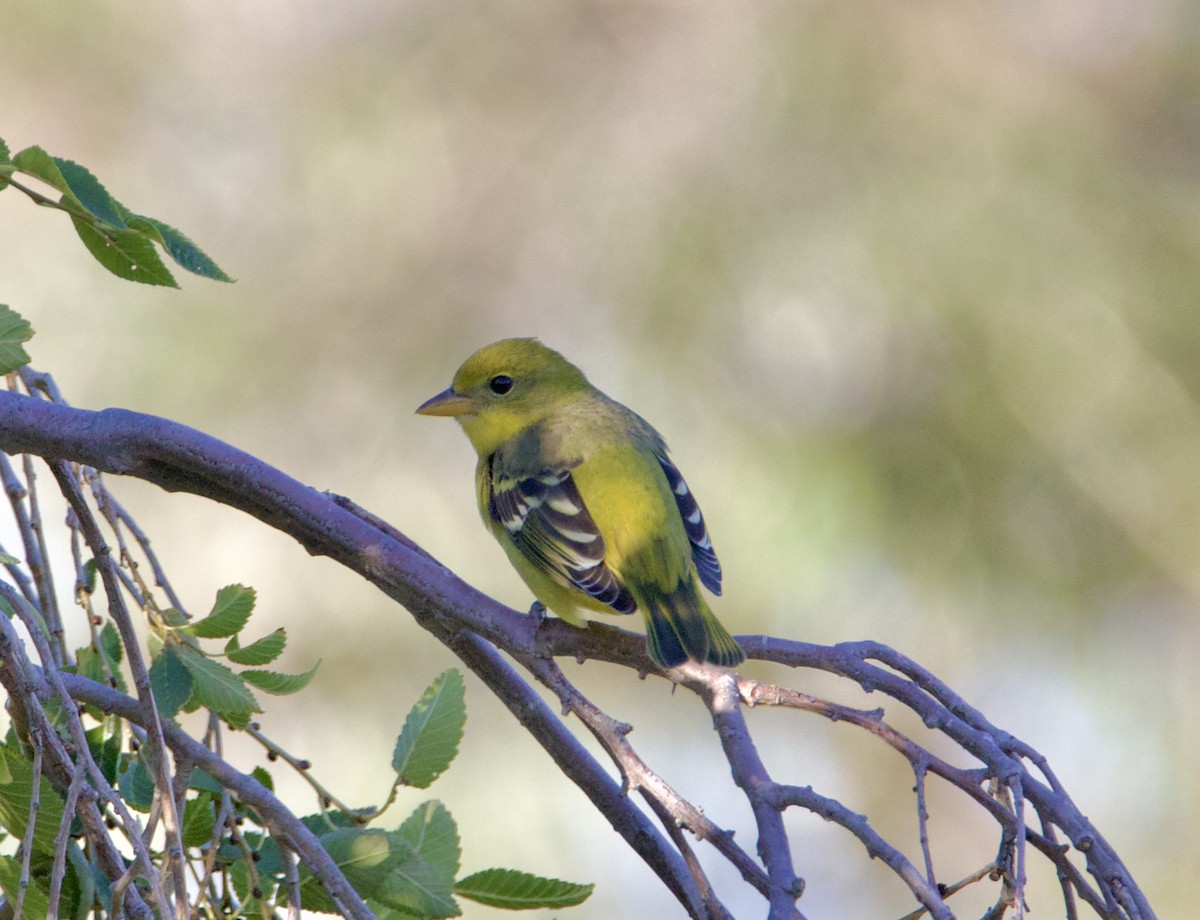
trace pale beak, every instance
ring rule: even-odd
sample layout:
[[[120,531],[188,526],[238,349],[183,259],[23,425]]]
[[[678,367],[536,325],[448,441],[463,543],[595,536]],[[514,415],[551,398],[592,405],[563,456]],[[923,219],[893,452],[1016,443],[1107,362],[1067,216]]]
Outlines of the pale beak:
[[[415,413],[428,416],[446,416],[450,417],[462,415],[471,412],[474,407],[471,400],[453,391],[453,388],[449,388],[424,402],[417,409]]]

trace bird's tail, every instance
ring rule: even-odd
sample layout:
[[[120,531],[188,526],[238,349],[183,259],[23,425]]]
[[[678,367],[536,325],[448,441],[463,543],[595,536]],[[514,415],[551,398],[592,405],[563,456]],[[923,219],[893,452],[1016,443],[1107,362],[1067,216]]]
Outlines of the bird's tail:
[[[666,668],[675,667],[690,659],[700,662],[706,661],[725,667],[733,667],[741,663],[745,657],[743,650],[717,619],[694,586],[683,586],[672,594],[637,598],[645,616],[649,653],[656,662]]]

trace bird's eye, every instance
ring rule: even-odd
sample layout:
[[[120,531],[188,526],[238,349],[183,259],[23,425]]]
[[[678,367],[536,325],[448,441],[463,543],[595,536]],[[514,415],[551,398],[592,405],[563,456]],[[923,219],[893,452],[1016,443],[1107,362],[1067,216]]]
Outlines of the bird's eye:
[[[512,389],[514,381],[509,375],[497,375],[490,379],[489,384],[490,389],[497,395],[503,395],[507,393]]]

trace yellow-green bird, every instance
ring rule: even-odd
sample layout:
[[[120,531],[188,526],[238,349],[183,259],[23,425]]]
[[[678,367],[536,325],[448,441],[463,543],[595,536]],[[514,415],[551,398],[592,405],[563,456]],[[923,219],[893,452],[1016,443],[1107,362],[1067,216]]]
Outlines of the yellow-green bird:
[[[741,648],[714,616],[700,591],[700,585],[719,595],[722,573],[697,502],[667,453],[664,439],[641,417],[593,387],[577,367],[533,338],[500,340],[477,351],[458,370],[450,387],[419,406],[418,414],[455,417],[479,454],[475,483],[481,516],[525,582],[544,606],[574,626],[586,625],[580,610],[626,615],[641,609],[646,623],[649,654],[662,667],[674,667],[689,659],[733,667],[745,658]]]

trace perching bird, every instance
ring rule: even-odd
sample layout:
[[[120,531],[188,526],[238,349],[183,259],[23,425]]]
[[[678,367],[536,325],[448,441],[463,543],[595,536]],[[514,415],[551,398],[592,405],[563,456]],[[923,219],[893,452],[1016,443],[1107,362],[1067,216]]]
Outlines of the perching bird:
[[[646,622],[649,655],[660,665],[672,668],[689,659],[733,667],[744,659],[744,652],[714,616],[700,591],[700,584],[719,595],[722,573],[697,503],[668,454],[663,438],[642,418],[593,387],[578,368],[533,338],[500,340],[477,351],[456,372],[451,387],[420,405],[418,414],[455,417],[479,454],[475,483],[481,516],[525,582],[544,606],[574,626],[586,625],[580,609],[626,615],[640,609]]]

